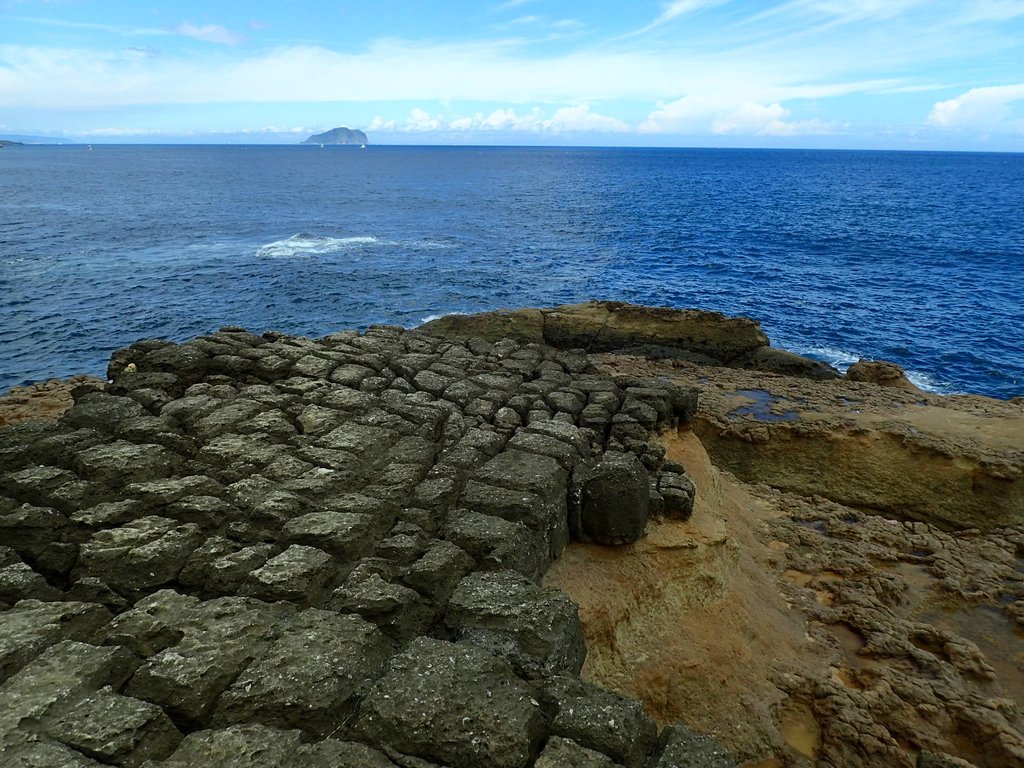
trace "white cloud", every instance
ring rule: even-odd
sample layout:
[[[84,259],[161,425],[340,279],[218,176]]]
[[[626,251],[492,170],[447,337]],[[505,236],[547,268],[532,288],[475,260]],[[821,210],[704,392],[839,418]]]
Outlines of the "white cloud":
[[[758,131],[756,135],[783,137],[818,135],[835,135],[841,133],[848,126],[842,126],[836,121],[822,121],[819,117],[806,120],[796,121],[772,120]]]
[[[370,122],[367,129],[371,131],[381,131],[390,132],[396,130],[396,122],[393,120],[387,120],[381,116],[377,115]]]
[[[1011,113],[1010,103],[1024,99],[1024,84],[974,88],[952,99],[938,102],[934,105],[928,117],[928,122],[933,125],[946,128],[992,129],[1002,124]]]
[[[432,116],[426,111],[418,107],[412,109],[403,130],[410,131],[436,131],[440,129],[443,124],[440,118]]]
[[[767,105],[757,104],[747,102],[728,115],[715,119],[711,126],[712,133],[723,134],[737,133],[742,134],[757,133],[770,124],[779,121],[789,113],[778,102]]]
[[[244,37],[233,32],[219,25],[207,25],[197,26],[187,22],[183,22],[176,27],[174,31],[178,34],[198,40],[226,45],[236,45],[244,41]]]
[[[957,21],[961,23],[968,24],[990,22],[1004,22],[1024,15],[1024,0],[976,0],[966,5]]]
[[[714,96],[692,95],[661,105],[637,126],[640,133],[655,134],[699,134],[767,136],[779,137],[805,135],[832,135],[840,132],[841,126],[837,123],[824,121],[819,118],[797,121],[787,120],[791,112],[778,102],[764,103],[752,101],[744,101],[737,104],[727,93]]]
[[[778,15],[792,12],[830,18],[840,23],[848,23],[869,20],[878,20],[891,19],[905,14],[917,7],[933,4],[935,0],[793,0],[793,1],[773,8],[761,14],[762,17]]]
[[[728,98],[720,95],[716,97],[703,95],[691,94],[670,102],[660,104],[638,127],[639,132],[652,134],[663,133],[688,133],[703,132],[716,115],[725,111],[729,105]]]
[[[721,4],[729,0],[671,0],[662,4],[663,8],[662,13],[650,23],[640,29],[630,33],[625,37],[633,37],[647,33],[681,16]]]
[[[366,128],[371,131],[394,132],[419,132],[445,130],[457,132],[506,132],[561,133],[581,132],[594,133],[618,133],[632,130],[631,126],[621,120],[591,111],[591,106],[585,104],[558,108],[547,118],[538,106],[522,114],[512,107],[495,109],[489,113],[478,112],[472,115],[456,117],[445,121],[421,108],[415,107],[403,123],[376,116]]]
[[[799,121],[787,121],[790,112],[779,103],[761,104],[747,102],[729,114],[715,119],[711,125],[711,132],[719,135],[732,134],[784,137],[803,135],[832,135],[841,131],[837,122],[826,122],[818,118]]]
[[[625,132],[630,131],[631,127],[621,120],[591,112],[589,105],[583,105],[559,108],[547,124],[548,129],[558,132],[568,131],[595,132]]]

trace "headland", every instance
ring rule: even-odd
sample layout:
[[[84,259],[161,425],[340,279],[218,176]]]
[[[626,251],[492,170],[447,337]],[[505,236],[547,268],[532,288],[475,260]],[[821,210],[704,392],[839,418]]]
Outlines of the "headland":
[[[310,339],[230,328],[188,342],[142,341],[113,354],[106,378],[24,388],[0,404],[0,577],[0,751],[20,765],[509,766],[1024,766],[1024,402],[921,393],[885,364],[863,364],[844,377],[820,363],[774,348],[753,320],[605,302],[579,305],[447,317],[413,330],[382,326]]]

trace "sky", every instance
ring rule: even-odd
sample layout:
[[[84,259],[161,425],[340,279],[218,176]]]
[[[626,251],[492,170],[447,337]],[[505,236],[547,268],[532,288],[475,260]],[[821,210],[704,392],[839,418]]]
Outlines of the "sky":
[[[0,135],[29,134],[92,142],[297,143],[312,133],[342,126],[366,130],[371,143],[856,148],[992,151],[1024,151],[1024,0],[636,0],[612,3],[589,0],[333,0],[329,3],[293,0],[0,0]]]

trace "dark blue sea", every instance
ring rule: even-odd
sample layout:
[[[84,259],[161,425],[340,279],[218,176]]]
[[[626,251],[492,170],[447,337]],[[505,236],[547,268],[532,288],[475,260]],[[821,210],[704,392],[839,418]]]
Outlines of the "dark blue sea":
[[[861,356],[896,361],[919,383],[938,392],[976,392],[1004,398],[1024,394],[1024,154],[978,154],[768,150],[343,147],[141,146],[16,147],[0,150],[0,387],[78,373],[102,374],[111,351],[141,337],[184,339],[230,324],[313,336],[379,322],[413,326],[439,314],[604,298],[758,317],[774,344],[844,367]]]

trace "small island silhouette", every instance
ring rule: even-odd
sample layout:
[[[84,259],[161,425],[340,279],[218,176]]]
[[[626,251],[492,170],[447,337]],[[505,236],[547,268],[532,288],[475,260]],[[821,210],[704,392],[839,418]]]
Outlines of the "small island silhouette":
[[[313,135],[302,142],[304,144],[319,144],[324,145],[328,144],[339,145],[364,145],[369,143],[366,134],[360,130],[352,129],[345,127],[338,127],[325,132]]]

